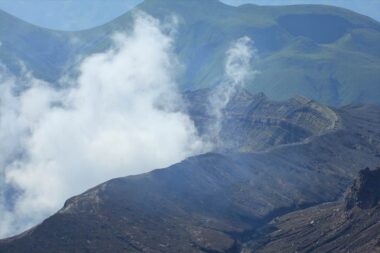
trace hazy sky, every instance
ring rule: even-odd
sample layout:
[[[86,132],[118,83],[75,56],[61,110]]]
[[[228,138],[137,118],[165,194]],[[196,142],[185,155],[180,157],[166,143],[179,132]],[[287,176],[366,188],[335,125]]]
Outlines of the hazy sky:
[[[0,0],[0,8],[20,18],[40,26],[56,29],[65,30],[78,30],[93,27],[107,22],[124,13],[143,0],[50,0]],[[323,4],[334,5],[347,8],[371,17],[380,21],[380,0],[221,0],[229,4],[236,5],[247,3],[253,3],[263,5],[309,4]]]

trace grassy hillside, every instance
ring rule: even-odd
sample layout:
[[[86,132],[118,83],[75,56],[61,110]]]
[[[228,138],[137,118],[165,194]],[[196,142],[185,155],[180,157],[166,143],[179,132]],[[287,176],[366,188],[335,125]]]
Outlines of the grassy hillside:
[[[137,7],[156,17],[163,19],[169,15],[174,14],[180,18],[180,25],[176,42],[176,50],[187,69],[180,83],[182,90],[193,90],[217,85],[222,78],[225,52],[233,40],[246,35],[254,40],[260,56],[254,67],[261,72],[255,81],[249,83],[247,88],[252,92],[264,91],[269,97],[276,99],[285,99],[298,94],[332,105],[342,105],[359,102],[380,104],[380,24],[372,19],[344,9],[334,7],[314,5],[282,6],[281,7],[249,5],[234,7],[223,4],[216,0],[147,0]],[[81,56],[104,50],[110,46],[109,35],[117,31],[128,30],[132,22],[130,12],[105,25],[89,30],[71,33],[49,31],[26,24],[0,12],[1,25],[0,38],[4,45],[0,49],[0,59],[12,65],[15,58],[21,59],[41,77],[52,80],[58,77],[60,72],[70,70]],[[4,41],[2,40],[8,34],[13,34]],[[8,25],[10,21],[16,24]]]
[[[0,39],[1,43],[0,50],[0,62],[8,66],[9,69],[16,73],[20,71],[21,66],[20,61],[24,63],[28,69],[32,70],[37,76],[49,80],[56,79],[59,75],[59,70],[66,62],[69,49],[69,45],[66,36],[58,32],[51,31],[28,24],[4,12],[0,11]]]
[[[237,8],[227,6],[215,1],[206,1],[201,5],[196,1],[164,1],[150,0],[142,4],[141,8],[157,16],[174,12],[184,18],[185,25],[180,33],[179,50],[182,59],[190,66],[184,84],[185,88],[193,89],[207,87],[217,84],[222,76],[224,54],[231,41],[241,36],[248,35],[254,40],[260,56],[255,66],[261,73],[255,81],[249,84],[248,89],[253,92],[263,91],[269,96],[275,99],[285,99],[297,94],[303,95],[333,105],[341,105],[355,102],[380,103],[380,59],[379,55],[380,35],[380,25],[375,21],[361,15],[339,8],[317,5],[269,7],[250,5],[244,5]],[[190,15],[196,12],[196,16]]]

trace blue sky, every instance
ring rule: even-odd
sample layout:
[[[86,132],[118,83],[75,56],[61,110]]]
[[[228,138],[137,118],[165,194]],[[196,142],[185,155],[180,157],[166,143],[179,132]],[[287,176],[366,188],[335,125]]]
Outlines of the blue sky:
[[[79,30],[93,27],[105,23],[122,14],[143,0],[0,0],[0,9],[4,10],[24,20],[37,25],[54,29],[65,30]],[[347,8],[371,17],[380,21],[380,0],[221,0],[224,2],[233,5],[237,5],[245,3],[253,3],[263,5],[307,4],[328,4]]]

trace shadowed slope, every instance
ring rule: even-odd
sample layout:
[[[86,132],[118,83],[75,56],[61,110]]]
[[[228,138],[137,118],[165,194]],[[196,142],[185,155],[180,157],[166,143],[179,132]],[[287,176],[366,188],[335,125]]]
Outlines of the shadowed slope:
[[[379,107],[345,107],[334,111],[326,107],[329,116],[332,111],[341,119],[341,127],[321,133],[317,131],[306,141],[276,145],[257,153],[231,153],[219,154],[211,153],[191,158],[165,169],[157,170],[146,174],[111,180],[67,201],[63,209],[40,225],[21,236],[1,241],[0,252],[92,252],[237,252],[250,235],[272,218],[290,211],[339,198],[357,172],[357,167],[374,166],[380,163]],[[314,116],[315,108],[325,108],[313,102],[275,103],[266,100],[262,100],[262,96],[253,96],[244,103],[249,109],[251,104],[262,104],[256,107],[258,116],[263,108],[271,108],[266,115],[271,116],[287,115],[292,105],[294,110],[301,105],[309,110],[301,110]],[[225,111],[237,110],[228,117],[229,126],[239,123],[240,112],[244,107],[233,99]],[[195,96],[191,101],[199,105],[202,96]],[[221,132],[228,135],[229,127]],[[255,123],[244,130],[255,128]],[[298,124],[305,127],[301,119]]]
[[[360,172],[359,176],[349,190],[343,204],[343,201],[324,204],[300,211],[299,211],[277,218],[268,225],[261,229],[261,234],[257,233],[252,241],[245,246],[245,252],[313,252],[380,252],[380,222],[379,188],[380,180],[379,175],[380,169],[373,171],[367,169]]]

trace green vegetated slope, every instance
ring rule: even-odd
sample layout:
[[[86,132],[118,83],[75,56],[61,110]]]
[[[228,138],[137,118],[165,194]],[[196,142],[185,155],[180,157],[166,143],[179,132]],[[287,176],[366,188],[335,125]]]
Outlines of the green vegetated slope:
[[[244,5],[237,7],[228,6],[215,0],[146,0],[136,8],[164,20],[175,14],[180,22],[176,39],[176,51],[187,68],[179,85],[182,90],[193,90],[217,85],[223,78],[223,69],[226,51],[234,40],[243,36],[250,36],[254,41],[260,57],[254,61],[254,67],[261,72],[254,81],[249,82],[247,88],[252,92],[262,91],[272,99],[285,99],[298,94],[332,105],[342,105],[359,102],[380,104],[380,24],[375,20],[341,8],[318,5],[270,6]],[[130,12],[105,25],[89,30],[71,33],[49,31],[26,24],[2,12],[1,23],[13,22],[17,25],[1,25],[0,40],[13,30],[11,38],[0,49],[1,59],[7,62],[9,58],[20,58],[39,76],[53,81],[61,72],[72,70],[83,56],[105,50],[111,45],[110,36],[117,31],[128,31],[133,21]]]

